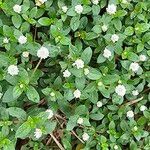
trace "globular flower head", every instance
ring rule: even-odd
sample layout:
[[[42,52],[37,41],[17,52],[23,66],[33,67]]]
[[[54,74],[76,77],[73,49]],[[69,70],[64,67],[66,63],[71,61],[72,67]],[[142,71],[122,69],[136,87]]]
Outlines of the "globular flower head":
[[[136,73],[139,69],[139,67],[140,67],[138,63],[134,62],[130,64],[129,69]]]
[[[79,14],[81,14],[83,11],[83,6],[81,5],[76,5],[75,8],[75,12]]]
[[[75,90],[73,94],[75,98],[80,98],[81,94],[80,90],[76,89],[78,90]]]
[[[19,13],[21,12],[22,7],[20,5],[16,4],[13,6],[13,8],[14,12]]]
[[[77,59],[73,64],[73,66],[76,66],[78,68],[76,69],[84,68],[84,61],[81,59]]]
[[[7,70],[9,74],[13,76],[18,75],[19,71],[18,67],[15,65],[10,65]]]
[[[65,14],[67,12],[68,8],[67,6],[62,6],[62,10]]]
[[[28,58],[29,56],[29,52],[28,51],[24,51],[22,54],[22,55],[24,58]]]
[[[111,51],[106,48],[105,47],[103,54],[104,57],[107,58],[107,59],[111,57],[112,55]]]
[[[90,137],[86,132],[82,135],[82,139],[85,141],[88,141]]]
[[[146,61],[146,59],[147,59],[145,55],[141,54],[139,57],[140,61]]]
[[[37,0],[36,2],[36,6],[40,6],[46,2],[48,0]]]
[[[134,112],[131,110],[127,112],[127,117],[129,118],[133,118],[134,116]]]
[[[106,32],[108,29],[107,24],[106,26],[105,24],[101,27],[103,32]]]
[[[36,128],[34,134],[35,138],[38,139],[41,137],[42,137],[42,133],[41,129]]]
[[[77,123],[79,124],[83,124],[83,118],[78,118]]]
[[[9,43],[9,40],[6,36],[3,40],[4,45],[5,44]]]
[[[71,76],[71,72],[67,69],[63,72],[63,77],[65,77],[66,78]]]
[[[86,68],[84,70],[84,75],[88,75],[90,71],[88,70],[90,69]]]
[[[52,110],[51,109],[47,109],[46,111],[48,114],[48,119],[51,119],[52,118],[54,114]]]
[[[144,105],[140,106],[140,111],[144,111],[148,108]]]
[[[114,148],[116,150],[118,150],[119,146],[118,148],[118,145],[115,145]]]
[[[98,5],[99,1],[100,0],[92,0],[92,3],[96,5]]]
[[[45,58],[49,57],[49,51],[46,47],[42,46],[37,52],[37,56],[42,59],[47,59]]]
[[[115,14],[117,10],[117,6],[113,4],[109,4],[107,8],[106,9],[107,13],[111,15]]]
[[[115,89],[115,91],[119,96],[123,97],[126,93],[126,89],[124,85],[118,85]]]
[[[21,44],[25,44],[27,42],[27,38],[25,36],[21,35],[18,39],[18,42]]]
[[[139,94],[138,90],[133,90],[132,93],[133,96],[137,96]]]
[[[98,108],[102,107],[103,103],[100,101],[98,101],[96,105],[98,106],[96,107],[100,107]]]
[[[118,41],[119,40],[119,36],[117,34],[113,34],[111,37],[111,41],[114,43]]]

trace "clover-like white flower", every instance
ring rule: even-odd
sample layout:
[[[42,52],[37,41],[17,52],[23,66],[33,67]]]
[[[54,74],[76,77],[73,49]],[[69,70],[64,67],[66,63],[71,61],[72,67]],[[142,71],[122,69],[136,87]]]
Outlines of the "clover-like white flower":
[[[35,138],[38,139],[41,137],[42,137],[42,133],[41,129],[36,128],[34,134]]]
[[[67,69],[63,72],[63,77],[65,77],[66,78],[71,76],[71,72]]]
[[[106,32],[108,29],[107,24],[106,26],[105,24],[101,27],[103,32]]]
[[[24,58],[28,58],[29,56],[29,52],[28,51],[24,51],[22,54],[22,55]]]
[[[75,98],[80,98],[81,94],[80,90],[76,89],[78,90],[75,90],[73,94]]]
[[[56,93],[52,92],[51,91],[50,96],[54,97],[56,95],[54,94]]]
[[[75,12],[79,14],[81,14],[83,11],[83,6],[81,5],[76,5],[75,8]]]
[[[105,47],[103,54],[104,57],[106,58],[110,58],[112,55],[111,51],[106,48]]]
[[[130,64],[129,69],[136,73],[139,69],[139,67],[140,67],[138,63],[134,62]]]
[[[62,6],[62,10],[65,14],[67,12],[68,8],[67,6]]]
[[[140,61],[146,61],[146,59],[147,59],[145,55],[141,54],[139,57]]]
[[[79,124],[83,124],[83,120],[84,122],[83,118],[78,118],[77,123]]]
[[[42,46],[37,52],[37,56],[42,59],[47,59],[45,58],[49,57],[49,51],[46,47]]]
[[[107,13],[111,15],[115,14],[117,10],[117,6],[113,4],[109,4],[107,8],[106,9]]]
[[[140,106],[140,111],[144,111],[148,108],[144,105]]]
[[[115,89],[115,91],[119,96],[123,97],[126,93],[126,89],[124,85],[118,85]]]
[[[90,69],[86,68],[84,70],[84,75],[88,75],[90,71],[88,70]]]
[[[131,110],[127,112],[127,117],[129,118],[133,118],[134,116],[134,112]]]
[[[22,9],[23,8],[19,5],[17,4],[13,6],[13,10],[17,13],[20,13]]]
[[[27,38],[25,36],[21,35],[18,39],[18,42],[21,44],[25,44],[27,42]]]
[[[51,119],[52,118],[54,114],[52,110],[51,109],[47,109],[46,112],[47,114],[48,112],[48,119]]]
[[[85,133],[82,135],[82,139],[85,141],[88,141],[90,137],[87,133]]]
[[[92,0],[92,3],[96,5],[98,5],[99,1],[100,0]]]
[[[73,64],[73,66],[76,66],[78,68],[76,69],[84,68],[84,61],[81,59],[77,59]]]
[[[100,101],[98,101],[96,105],[98,106],[96,107],[100,107],[98,108],[102,107],[103,103]]]
[[[46,2],[48,0],[37,0],[36,2],[36,6],[40,6]]]
[[[118,148],[118,145],[115,145],[114,148],[116,150],[118,150],[119,146]]]
[[[138,90],[133,90],[132,93],[133,96],[137,96],[139,94]]]
[[[138,130],[138,127],[136,126],[134,126],[133,130],[136,131]]]
[[[22,89],[24,86],[25,85],[21,84],[18,86]]]
[[[129,2],[126,0],[122,0],[122,2],[123,4],[127,4]]]
[[[19,71],[18,67],[15,65],[10,65],[7,70],[9,74],[13,76],[18,75]]]
[[[3,40],[4,45],[5,44],[9,43],[9,40],[6,36]]]
[[[113,34],[111,37],[111,41],[114,43],[118,41],[119,40],[119,36],[117,34]]]

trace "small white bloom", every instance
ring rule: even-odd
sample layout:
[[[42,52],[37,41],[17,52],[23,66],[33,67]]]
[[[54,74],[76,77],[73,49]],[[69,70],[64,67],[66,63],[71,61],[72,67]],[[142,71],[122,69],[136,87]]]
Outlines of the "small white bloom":
[[[27,38],[25,36],[21,35],[18,39],[18,42],[21,44],[25,44],[27,42]]]
[[[37,6],[40,6],[46,2],[48,0],[37,0],[36,3]]]
[[[133,96],[137,96],[139,94],[138,90],[133,90],[132,93]]]
[[[75,90],[73,94],[75,98],[80,98],[81,94],[80,90],[76,89],[78,90]]]
[[[65,14],[67,12],[68,8],[67,6],[62,6],[62,10]]]
[[[117,150],[118,148],[117,144],[116,146],[115,144],[114,149]]]
[[[111,37],[111,41],[114,43],[118,41],[119,40],[119,36],[117,34],[113,34]]]
[[[103,84],[100,80],[98,83],[98,86],[102,86]]]
[[[99,1],[100,0],[92,0],[92,3],[96,5],[98,5]]]
[[[52,92],[51,91],[50,96],[54,97],[56,95],[54,94],[56,93]]]
[[[21,11],[21,6],[17,4],[13,6],[13,10],[17,13],[20,13]]]
[[[90,69],[86,68],[84,70],[84,75],[88,75],[89,74],[89,70]]]
[[[79,69],[84,67],[84,61],[82,59],[78,59],[74,62],[76,63],[73,63],[73,66],[76,66],[78,70]]]
[[[82,139],[85,141],[88,141],[90,137],[87,133],[85,133],[82,135]]]
[[[117,82],[120,84],[123,82],[120,80]]]
[[[42,132],[41,129],[36,128],[36,129],[34,133],[35,138],[38,139],[42,136]]]
[[[144,111],[148,108],[147,107],[143,105],[140,107],[140,111]]]
[[[146,59],[147,59],[145,55],[141,54],[139,57],[140,61],[146,61]]]
[[[11,65],[7,68],[9,69],[7,70],[10,75],[15,76],[13,75],[18,75],[19,71],[18,67],[15,65]]]
[[[29,52],[28,51],[24,51],[22,54],[23,57],[28,58],[29,56]]]
[[[127,4],[129,2],[126,0],[122,0],[122,2],[123,4]]]
[[[79,14],[81,14],[83,11],[83,6],[81,5],[76,5],[75,8],[75,12]]]
[[[131,110],[127,112],[127,117],[132,118],[134,117],[134,112]]]
[[[106,48],[104,50],[103,56],[106,58],[108,58],[112,56],[111,51]]]
[[[71,76],[71,74],[67,68],[63,73],[63,77],[65,77],[66,78]]]
[[[5,44],[9,43],[9,40],[6,36],[3,40],[4,45]]]
[[[0,100],[2,98],[3,94],[3,93],[0,92]]]
[[[109,4],[107,8],[106,9],[107,13],[111,15],[115,14],[117,10],[117,6],[113,4]]]
[[[137,126],[134,126],[133,130],[136,131],[138,130]]]
[[[47,109],[46,111],[48,114],[48,119],[51,119],[52,118],[54,114],[52,110],[51,109]]]
[[[129,69],[136,73],[138,71],[139,67],[140,67],[138,63],[134,62],[135,63],[131,63],[129,67]]]
[[[24,86],[23,84],[20,84],[20,85],[21,90]]]
[[[98,101],[96,105],[98,106],[96,107],[100,107],[98,108],[102,107],[103,103],[100,101]]]
[[[79,124],[83,124],[83,118],[78,118],[77,123]]]
[[[37,52],[37,56],[42,59],[47,59],[45,58],[49,57],[49,50],[45,47],[42,46]]]
[[[107,24],[106,26],[105,23],[102,27],[102,31],[105,32],[108,30]]]
[[[126,89],[124,85],[118,85],[115,89],[115,91],[119,96],[123,97],[126,93]]]

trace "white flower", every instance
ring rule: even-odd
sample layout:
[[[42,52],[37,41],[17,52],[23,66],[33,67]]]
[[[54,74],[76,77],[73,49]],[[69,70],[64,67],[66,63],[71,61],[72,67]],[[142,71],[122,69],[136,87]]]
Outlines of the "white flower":
[[[132,92],[133,96],[137,96],[139,94],[138,90],[133,90]]]
[[[15,65],[11,65],[7,68],[9,69],[7,70],[10,75],[15,76],[13,75],[18,75],[19,71],[18,67]]]
[[[138,71],[139,67],[140,67],[138,63],[134,62],[135,63],[131,63],[129,67],[129,69],[136,73]]]
[[[103,84],[100,80],[98,83],[98,86],[102,86]]]
[[[89,70],[90,69],[86,68],[84,70],[84,75],[88,75],[89,74]]]
[[[47,59],[45,58],[49,57],[49,50],[45,47],[42,46],[37,52],[37,56],[42,59]]]
[[[111,51],[106,48],[104,50],[103,56],[106,58],[108,58],[112,56]]]
[[[79,69],[84,67],[84,61],[82,59],[78,59],[74,62],[76,63],[73,63],[73,66],[76,66],[78,70]]]
[[[76,89],[78,90],[75,90],[73,94],[75,98],[80,98],[81,94],[80,90]]]
[[[9,44],[9,40],[6,36],[3,40],[3,43],[7,44],[8,42]]]
[[[0,92],[0,100],[2,98],[3,94],[3,93]]]
[[[13,6],[13,10],[17,13],[20,13],[21,11],[21,6],[17,4]]]
[[[67,12],[68,8],[67,6],[62,6],[62,10],[65,14]]]
[[[96,5],[98,5],[99,1],[100,0],[92,0],[92,3]]]
[[[107,13],[111,15],[115,14],[117,10],[117,6],[113,4],[109,4],[107,8],[106,9]]]
[[[48,114],[48,119],[51,119],[52,118],[54,114],[52,110],[51,109],[47,109],[46,111]]]
[[[140,61],[146,61],[146,59],[147,59],[145,55],[141,54],[139,57]]]
[[[96,105],[98,106],[96,107],[100,107],[98,108],[102,107],[103,103],[100,101],[98,101]]]
[[[84,141],[88,141],[90,137],[89,136],[87,133],[85,133],[82,135],[82,138]]]
[[[67,68],[63,73],[63,77],[65,77],[66,78],[71,76],[71,74]]]
[[[147,107],[143,105],[140,107],[140,111],[144,111],[148,108]]]
[[[52,92],[51,91],[50,96],[54,97],[56,95],[54,94],[56,93]]]
[[[127,112],[127,117],[132,118],[134,117],[134,112],[131,110]]]
[[[20,85],[21,90],[24,86],[23,84],[20,84]]]
[[[83,118],[78,118],[77,123],[79,124],[83,124]]]
[[[45,3],[47,0],[37,0],[36,3],[37,6],[39,6]]]
[[[29,56],[29,52],[28,51],[24,51],[22,54],[23,57],[28,58]]]
[[[25,44],[27,42],[27,38],[25,36],[21,35],[18,39],[18,42],[21,44]]]
[[[118,41],[119,40],[119,36],[117,34],[113,34],[111,37],[111,41],[114,43]]]
[[[137,126],[134,126],[133,130],[136,131],[138,130]]]
[[[127,4],[129,2],[126,0],[122,0],[122,2],[123,4]]]
[[[42,136],[42,132],[41,129],[36,128],[36,129],[34,133],[35,138],[38,139]]]
[[[107,24],[106,26],[105,24],[101,27],[103,32],[106,32],[108,29]]]
[[[115,144],[114,149],[117,150],[118,148],[117,144],[116,146]]]
[[[83,11],[83,6],[81,5],[76,5],[75,8],[75,12],[79,14],[81,14]]]
[[[123,97],[126,93],[126,89],[124,85],[118,85],[115,89],[115,91],[119,96]]]

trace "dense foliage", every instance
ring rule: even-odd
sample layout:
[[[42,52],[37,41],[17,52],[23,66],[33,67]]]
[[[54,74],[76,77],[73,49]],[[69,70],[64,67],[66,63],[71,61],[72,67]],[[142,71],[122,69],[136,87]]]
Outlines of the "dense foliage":
[[[80,150],[107,150],[111,149],[120,150],[150,150],[150,112],[149,108],[150,100],[150,58],[150,0],[34,0],[0,0],[0,100],[0,149],[7,150],[21,149],[26,150],[32,149],[37,150],[59,149],[64,150],[69,150],[73,149]]]

